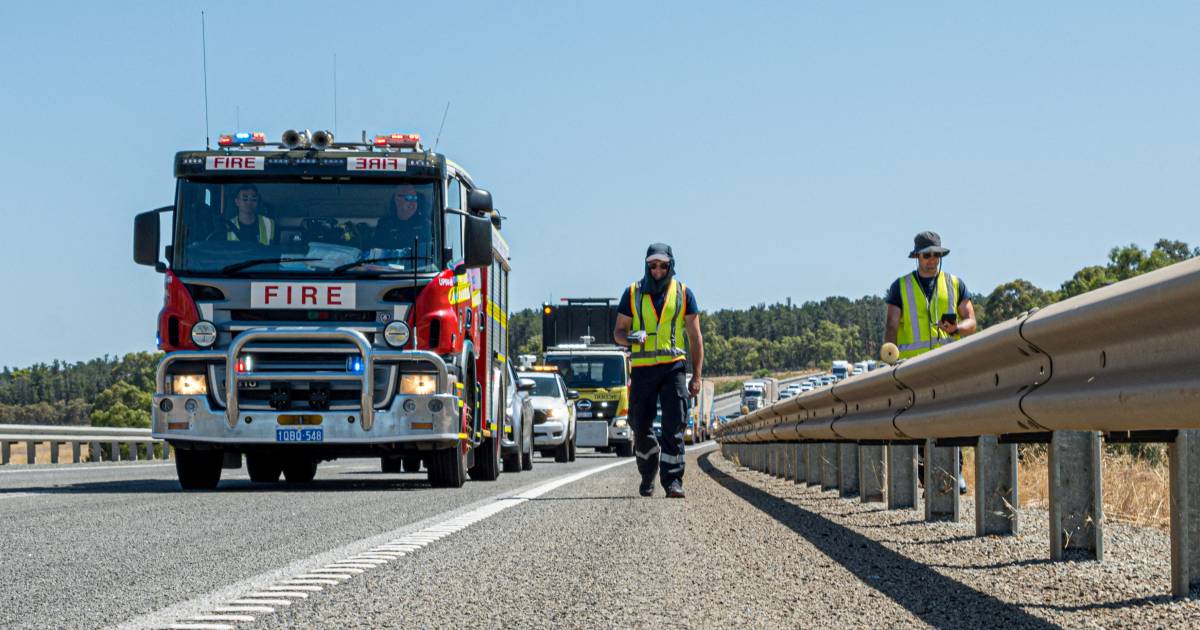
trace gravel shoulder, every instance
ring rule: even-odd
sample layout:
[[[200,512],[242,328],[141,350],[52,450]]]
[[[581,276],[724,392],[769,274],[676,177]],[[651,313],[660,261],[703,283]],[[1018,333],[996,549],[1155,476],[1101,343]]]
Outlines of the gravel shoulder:
[[[1046,513],[1025,509],[1020,536],[974,538],[969,502],[959,523],[926,524],[915,510],[892,511],[741,469],[712,450],[689,454],[685,501],[637,497],[635,469],[624,466],[589,477],[509,510],[427,548],[259,620],[252,627],[561,627],[998,627],[1190,627],[1200,615],[1200,601],[1171,601],[1168,591],[1168,548],[1165,533],[1119,525],[1108,525],[1105,562],[1048,562]]]

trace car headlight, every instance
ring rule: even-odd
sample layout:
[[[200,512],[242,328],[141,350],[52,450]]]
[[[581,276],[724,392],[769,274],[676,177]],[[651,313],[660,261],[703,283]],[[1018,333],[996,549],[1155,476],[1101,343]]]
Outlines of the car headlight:
[[[565,409],[552,407],[545,410],[545,414],[548,419],[557,419],[565,417]]]
[[[628,424],[626,418],[619,418],[614,423],[614,427],[619,428],[625,428]]]
[[[410,330],[408,325],[402,321],[393,321],[386,326],[384,330],[384,337],[387,344],[393,347],[402,347],[410,340]]]
[[[402,374],[400,378],[400,393],[406,395],[430,395],[435,393],[436,387],[436,376],[432,374],[426,374],[416,373],[414,374]]]
[[[208,321],[202,320],[193,325],[191,332],[191,340],[198,346],[204,348],[212,346],[215,342],[217,338],[217,330],[214,324]]]
[[[180,374],[171,376],[172,393],[178,395],[207,395],[207,390],[206,379],[204,375],[196,374]]]

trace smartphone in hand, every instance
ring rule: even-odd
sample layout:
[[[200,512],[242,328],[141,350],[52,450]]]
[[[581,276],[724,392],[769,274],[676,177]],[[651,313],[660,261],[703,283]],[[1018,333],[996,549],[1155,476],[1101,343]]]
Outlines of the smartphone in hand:
[[[956,313],[944,313],[941,317],[941,321],[953,324],[957,324],[957,317],[958,317]]]

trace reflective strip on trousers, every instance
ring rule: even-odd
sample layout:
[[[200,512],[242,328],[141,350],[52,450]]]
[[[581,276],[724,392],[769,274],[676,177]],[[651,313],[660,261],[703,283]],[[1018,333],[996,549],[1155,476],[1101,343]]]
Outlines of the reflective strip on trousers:
[[[639,451],[635,452],[635,455],[639,458],[643,459],[647,459],[654,455],[659,454],[661,449],[656,445],[654,448],[644,453]],[[664,458],[667,456],[663,456]]]
[[[675,464],[680,464],[684,463],[684,455],[673,455],[664,453],[660,455],[660,461],[664,463]]]

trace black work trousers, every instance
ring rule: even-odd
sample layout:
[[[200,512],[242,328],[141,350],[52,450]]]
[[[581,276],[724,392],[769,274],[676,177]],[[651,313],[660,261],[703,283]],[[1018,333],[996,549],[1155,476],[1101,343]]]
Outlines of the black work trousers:
[[[634,435],[634,447],[639,471],[643,479],[652,478],[657,467],[664,489],[684,475],[684,437],[683,432],[688,412],[688,396],[685,361],[678,361],[671,364],[632,368],[630,395],[630,414]],[[661,407],[661,438],[656,438],[653,428],[653,423],[656,416],[656,401]]]

